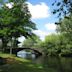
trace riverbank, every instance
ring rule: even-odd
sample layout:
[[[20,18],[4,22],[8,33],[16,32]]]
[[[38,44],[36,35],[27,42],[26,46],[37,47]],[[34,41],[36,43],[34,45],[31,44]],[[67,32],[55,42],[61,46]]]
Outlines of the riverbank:
[[[5,59],[6,63],[2,65],[0,65],[0,72],[72,72],[72,67],[71,62],[72,64],[72,58],[68,57],[70,58],[66,57],[54,57],[56,56],[52,57],[50,56],[42,57],[44,56],[37,58],[39,59],[29,60],[23,58],[19,58],[14,55],[7,54],[1,53],[0,52],[0,57],[4,59]]]
[[[34,64],[29,60],[24,59],[13,56],[15,55],[4,54],[0,53],[0,57],[1,57],[7,60],[7,63],[5,65],[1,65],[0,68],[0,72],[44,72],[44,70],[41,65],[37,64]]]

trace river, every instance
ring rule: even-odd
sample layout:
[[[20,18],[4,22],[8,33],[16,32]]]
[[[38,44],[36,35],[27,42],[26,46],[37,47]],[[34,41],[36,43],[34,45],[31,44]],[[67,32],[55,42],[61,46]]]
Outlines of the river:
[[[41,56],[37,58],[36,59],[35,55],[30,52],[23,51],[19,51],[21,52],[18,52],[17,56],[20,57],[32,60],[32,62],[37,64],[41,64],[43,68],[44,66],[45,70],[49,72],[49,71],[54,72],[72,72],[72,58],[68,57],[64,58],[66,57],[53,57]]]

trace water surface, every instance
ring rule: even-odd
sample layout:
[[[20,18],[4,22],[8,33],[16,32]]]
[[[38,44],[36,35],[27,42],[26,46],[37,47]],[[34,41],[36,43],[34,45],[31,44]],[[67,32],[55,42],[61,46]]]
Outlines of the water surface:
[[[41,69],[42,67],[44,71],[47,72],[72,72],[72,58],[58,57],[53,57],[41,56],[37,58],[36,59],[35,55],[30,52],[26,53],[28,52],[23,51],[21,52],[19,52],[18,55],[19,57],[26,58],[32,60],[33,63],[36,64],[40,64],[41,65]]]

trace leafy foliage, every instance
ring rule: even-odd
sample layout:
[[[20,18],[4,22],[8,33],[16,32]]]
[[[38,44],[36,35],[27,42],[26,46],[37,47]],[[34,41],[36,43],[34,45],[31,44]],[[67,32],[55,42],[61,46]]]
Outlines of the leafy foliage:
[[[23,36],[27,38],[29,37],[33,37],[31,36],[36,34],[31,33],[33,32],[31,31],[36,29],[36,27],[35,23],[32,22],[30,18],[31,18],[31,15],[28,9],[28,7],[25,1],[26,0],[8,0],[8,3],[4,3],[2,7],[0,9],[0,37],[2,40],[4,45],[5,44],[8,45],[6,44],[10,41],[8,40],[12,40],[13,37],[15,39],[21,36]],[[10,7],[6,5],[9,4],[11,5],[11,8],[8,8]]]
[[[57,7],[53,9],[53,14],[57,14],[59,19],[59,22],[54,23],[57,25],[57,33],[58,31],[59,35],[53,35],[47,36],[45,40],[42,44],[45,44],[41,46],[45,46],[43,48],[45,47],[46,50],[44,51],[51,54],[52,53],[53,55],[55,50],[56,54],[59,53],[72,53],[72,0],[58,0],[60,1],[55,0],[55,1],[52,5],[52,6],[56,6]]]
[[[54,54],[61,49],[60,44],[60,35],[51,34],[53,35],[49,35],[45,37],[44,46],[45,44],[45,49],[47,52],[45,53],[47,53],[51,55],[52,55],[52,52]]]
[[[60,19],[64,17],[64,16],[68,16],[71,12],[72,14],[72,0],[58,0],[60,1],[55,0],[55,2],[51,5],[53,6],[57,6],[57,8],[53,9],[53,14],[56,14],[57,12],[59,19]]]
[[[38,36],[34,36],[31,38],[29,37],[28,39],[24,40],[23,45],[23,47],[28,48],[39,48],[39,44],[41,41]]]
[[[66,37],[70,40],[72,40],[72,13],[69,17],[69,19],[65,18],[62,20],[60,25],[58,25],[58,29],[57,29],[59,32],[64,34],[65,36]]]

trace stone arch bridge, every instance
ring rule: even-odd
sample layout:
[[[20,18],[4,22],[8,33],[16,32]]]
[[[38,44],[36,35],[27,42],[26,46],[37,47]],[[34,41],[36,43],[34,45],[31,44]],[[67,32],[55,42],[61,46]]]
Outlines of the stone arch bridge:
[[[32,50],[35,55],[39,56],[43,54],[43,50],[40,48],[23,48],[19,47],[21,48],[12,48],[12,54],[13,54],[17,55],[17,52],[24,50]],[[8,53],[10,52],[10,48],[8,48],[4,51]]]

